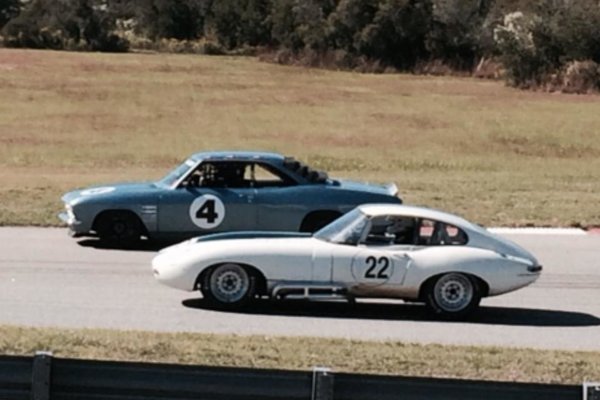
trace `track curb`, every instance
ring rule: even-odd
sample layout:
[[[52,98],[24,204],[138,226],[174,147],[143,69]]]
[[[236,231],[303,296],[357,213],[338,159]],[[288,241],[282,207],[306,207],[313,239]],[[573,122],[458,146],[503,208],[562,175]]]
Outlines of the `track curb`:
[[[523,227],[519,228],[495,227],[488,227],[488,231],[498,234],[515,234],[538,235],[577,235],[600,234],[600,229],[596,231],[596,230],[587,231],[583,229],[579,228],[564,228],[542,227]]]

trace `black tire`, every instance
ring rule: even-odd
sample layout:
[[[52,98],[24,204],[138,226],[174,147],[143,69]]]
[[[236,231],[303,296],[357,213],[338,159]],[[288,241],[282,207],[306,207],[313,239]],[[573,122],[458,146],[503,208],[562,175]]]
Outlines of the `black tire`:
[[[217,266],[204,275],[202,280],[201,289],[204,299],[209,303],[219,308],[230,310],[242,308],[255,298],[256,290],[256,280],[253,274],[249,270],[238,264],[232,263],[228,263]]]
[[[309,214],[305,217],[301,224],[299,231],[302,232],[313,233],[319,230],[335,220],[341,216],[341,213],[334,211],[317,211]]]
[[[431,311],[436,315],[444,319],[451,320],[458,320],[463,319],[473,312],[479,305],[481,298],[481,290],[476,279],[465,274],[452,272],[444,274],[430,281],[425,288],[425,301]]]
[[[125,211],[110,211],[101,214],[97,219],[95,223],[95,229],[101,241],[111,245],[128,246],[138,243],[143,232],[143,227],[138,217],[131,212]]]

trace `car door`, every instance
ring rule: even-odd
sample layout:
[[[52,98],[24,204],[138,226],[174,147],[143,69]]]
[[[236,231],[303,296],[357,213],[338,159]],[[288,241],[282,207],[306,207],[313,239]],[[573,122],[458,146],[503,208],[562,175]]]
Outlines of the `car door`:
[[[355,248],[342,248],[335,253],[333,264],[333,279],[348,284],[353,284],[365,287],[375,287],[383,285],[402,285],[405,276],[411,262],[410,254],[414,247],[415,238],[417,234],[417,221],[413,218],[383,216],[372,219],[358,244]]]
[[[177,187],[161,195],[159,200],[158,221],[159,232],[165,234],[183,234],[187,235],[242,230],[254,230],[257,226],[256,222],[257,212],[254,202],[256,189],[240,184],[232,184],[226,181],[214,183],[208,180],[206,171],[211,169],[203,162],[190,176]],[[222,170],[225,166],[225,162],[210,162],[211,165],[217,164]],[[197,173],[198,179],[193,175]]]
[[[363,286],[370,286],[374,287],[386,284],[393,285],[401,285],[403,281],[410,263],[411,246],[372,246],[360,245],[352,249],[345,249],[342,251],[337,251],[333,258],[333,281],[349,284],[357,284]]]
[[[260,228],[265,230],[288,231],[297,231],[303,218],[309,209],[301,205],[306,201],[302,189],[305,185],[300,184],[290,176],[279,170],[269,163],[255,162],[247,170],[247,175],[246,179],[252,182],[252,187],[256,188],[256,195],[254,203],[257,209],[257,223]]]
[[[313,238],[312,242],[315,244],[312,251],[312,264],[311,279],[312,283],[329,284],[332,282],[333,255],[335,250],[336,245],[319,241]]]

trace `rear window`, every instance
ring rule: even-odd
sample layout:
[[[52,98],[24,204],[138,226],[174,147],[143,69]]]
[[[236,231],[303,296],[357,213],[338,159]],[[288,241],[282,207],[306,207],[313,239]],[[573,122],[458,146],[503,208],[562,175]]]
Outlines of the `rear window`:
[[[468,242],[468,238],[465,232],[461,229],[453,225],[438,221],[424,219],[420,222],[418,238],[418,244],[426,246],[449,245],[464,245]]]

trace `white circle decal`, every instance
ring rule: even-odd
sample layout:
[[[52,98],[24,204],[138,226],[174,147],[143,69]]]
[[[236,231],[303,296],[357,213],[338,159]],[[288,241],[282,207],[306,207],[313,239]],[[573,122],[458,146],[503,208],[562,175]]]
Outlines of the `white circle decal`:
[[[94,188],[81,191],[81,195],[97,195],[102,194],[109,193],[115,190],[115,188],[113,187],[97,187],[99,188]]]
[[[225,207],[222,201],[218,197],[208,194],[207,195],[203,195],[195,199],[191,204],[189,211],[189,215],[193,223],[201,229],[211,229],[215,228],[221,224],[225,216]]]
[[[393,274],[394,270],[394,265],[393,258],[384,252],[376,252],[362,251],[355,256],[352,261],[351,269],[354,279],[358,282],[372,286],[380,285],[387,282]]]

